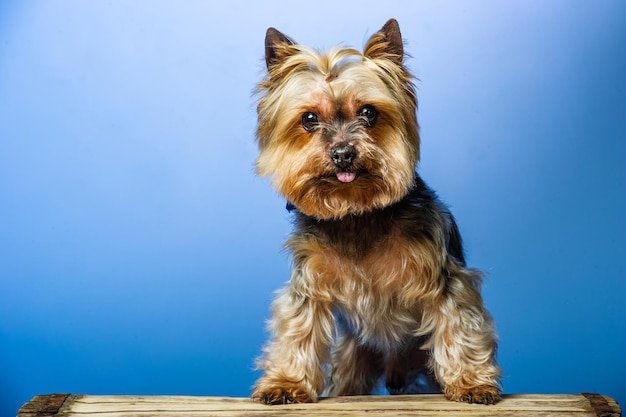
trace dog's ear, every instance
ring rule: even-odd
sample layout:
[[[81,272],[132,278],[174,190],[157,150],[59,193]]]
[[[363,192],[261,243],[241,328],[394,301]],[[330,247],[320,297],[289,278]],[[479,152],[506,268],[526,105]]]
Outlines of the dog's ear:
[[[398,22],[393,18],[388,20],[382,28],[376,33],[370,37],[364,49],[364,56],[371,58],[385,58],[390,60],[399,65],[403,64],[404,51],[403,42]]]
[[[266,64],[268,69],[293,53],[288,47],[294,45],[294,41],[273,27],[267,29],[265,40],[265,54]]]

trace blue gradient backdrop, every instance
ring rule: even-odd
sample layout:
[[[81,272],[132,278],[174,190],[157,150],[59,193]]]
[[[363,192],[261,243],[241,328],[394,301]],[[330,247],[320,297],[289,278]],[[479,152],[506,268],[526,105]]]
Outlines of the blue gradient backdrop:
[[[358,47],[391,16],[399,20],[418,82],[423,143],[421,174],[453,208],[467,243],[469,262],[489,272],[483,295],[497,322],[506,393],[576,393],[595,390],[626,403],[626,3],[622,1],[483,1],[427,2],[375,1],[309,3],[229,1],[3,1],[0,6],[0,415],[14,416],[19,406],[36,394],[58,392],[98,394],[178,394],[247,396],[256,376],[252,363],[266,337],[264,326],[273,292],[289,277],[289,261],[280,248],[291,227],[283,201],[252,169],[256,153],[253,87],[262,74],[264,29],[273,25],[305,44],[327,48],[340,41]]]

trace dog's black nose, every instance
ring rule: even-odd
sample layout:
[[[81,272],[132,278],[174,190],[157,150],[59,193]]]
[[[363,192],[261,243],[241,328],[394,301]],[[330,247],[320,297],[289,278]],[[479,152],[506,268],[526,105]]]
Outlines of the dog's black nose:
[[[343,144],[332,147],[330,151],[330,156],[334,164],[340,169],[345,169],[351,166],[353,162],[356,155],[356,150],[353,145],[347,144]]]

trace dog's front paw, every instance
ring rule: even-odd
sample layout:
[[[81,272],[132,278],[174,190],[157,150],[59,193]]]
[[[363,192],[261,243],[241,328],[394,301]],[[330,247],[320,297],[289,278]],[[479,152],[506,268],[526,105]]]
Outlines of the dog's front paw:
[[[446,398],[453,401],[457,401],[469,403],[492,405],[500,400],[500,391],[497,387],[490,385],[482,385],[470,389],[450,387],[447,387],[444,391]]]
[[[294,401],[290,395],[290,394],[279,389],[277,389],[272,392],[260,392],[256,391],[252,393],[252,398],[261,402],[268,405],[287,404],[293,403]]]
[[[265,404],[271,405],[297,403],[310,402],[317,401],[317,396],[315,393],[308,391],[305,387],[289,382],[282,384],[269,384],[259,380],[252,394],[252,398]]]

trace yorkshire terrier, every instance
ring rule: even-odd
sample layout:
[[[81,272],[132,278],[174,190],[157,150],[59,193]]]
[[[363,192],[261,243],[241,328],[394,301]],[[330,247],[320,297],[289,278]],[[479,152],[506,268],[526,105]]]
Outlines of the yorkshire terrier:
[[[274,28],[266,30],[265,55],[268,74],[256,89],[259,95],[257,137],[260,151],[256,164],[258,175],[271,177],[273,185],[295,211],[295,231],[285,245],[294,259],[291,278],[272,304],[271,337],[257,363],[263,374],[254,386],[252,397],[268,404],[317,401],[320,396],[363,395],[372,393],[383,379],[390,394],[423,392],[423,385],[432,386],[451,400],[492,405],[500,399],[500,370],[495,358],[496,338],[493,322],[480,297],[481,271],[466,267],[460,232],[451,213],[416,173],[420,141],[416,116],[417,102],[413,78],[405,66],[403,42],[397,20],[391,19],[368,40],[363,52],[339,46],[323,53],[298,44]]]

